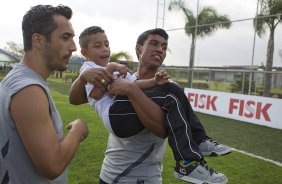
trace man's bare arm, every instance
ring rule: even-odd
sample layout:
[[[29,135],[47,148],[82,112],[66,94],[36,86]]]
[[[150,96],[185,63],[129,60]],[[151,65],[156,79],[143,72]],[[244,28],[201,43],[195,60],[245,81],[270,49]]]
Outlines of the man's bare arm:
[[[116,95],[123,95],[128,96],[129,99],[138,117],[144,126],[156,135],[162,138],[163,138],[167,137],[167,133],[165,129],[164,124],[165,118],[163,110],[154,102],[148,98],[136,84],[132,82],[129,82],[122,78],[117,78],[119,79],[114,80],[112,84],[109,85],[109,92]]]
[[[83,104],[88,102],[85,89],[85,84],[86,86],[87,82],[92,83],[96,87],[101,89],[102,90],[106,90],[107,88],[107,84],[109,84],[112,80],[112,76],[109,72],[102,68],[91,68],[93,69],[89,69],[80,74],[78,78],[74,81],[70,89],[69,98],[69,102],[74,105],[78,105]],[[106,82],[102,83],[102,79],[106,80],[104,81]]]
[[[70,89],[69,98],[69,102],[74,105],[78,105],[83,104],[88,102],[86,94],[85,87],[86,82],[83,80],[81,76],[79,76],[72,84]]]
[[[44,177],[50,179],[54,179],[62,173],[73,157],[78,147],[79,143],[87,137],[88,133],[87,125],[80,120],[76,120],[71,123],[71,128],[67,136],[63,140],[59,141],[57,140],[55,131],[52,120],[50,116],[49,105],[48,99],[44,90],[39,85],[32,85],[23,89],[13,96],[10,107],[11,115],[14,121],[22,141],[37,171]],[[28,104],[28,108],[26,108],[26,104]]]
[[[129,73],[129,69],[124,65],[113,62],[109,63],[108,64],[105,68],[106,71],[113,75],[114,72],[118,71],[122,77],[125,77],[127,73],[128,71]],[[92,91],[91,90],[90,96],[96,100],[98,100],[102,97],[105,92],[105,90],[101,89],[100,88],[95,86]],[[106,81],[104,82],[107,86],[109,83],[106,83]]]

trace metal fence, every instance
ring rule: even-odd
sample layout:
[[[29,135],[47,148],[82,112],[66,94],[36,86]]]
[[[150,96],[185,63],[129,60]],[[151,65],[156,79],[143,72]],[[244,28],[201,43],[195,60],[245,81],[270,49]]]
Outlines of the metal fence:
[[[176,81],[183,87],[189,87],[193,88],[220,91],[242,94],[246,94],[253,95],[262,96],[264,88],[264,77],[265,73],[270,73],[258,68],[252,71],[245,69],[231,69],[227,68],[223,69],[209,68],[193,68],[193,81],[192,86],[188,86],[187,81],[188,81],[187,77],[190,69],[182,67],[182,68],[169,67],[165,67],[166,71],[171,75],[172,80]],[[282,98],[282,70],[278,71],[272,71],[272,80],[271,97],[278,98]],[[250,83],[251,84],[250,91],[249,88]]]
[[[220,4],[215,0],[192,0],[187,3],[187,7],[193,11],[194,15],[201,11],[203,7],[210,6],[217,10],[220,15],[227,15],[232,23],[231,27],[227,29],[218,29],[211,34],[196,36],[194,56],[192,50],[192,35],[186,35],[184,26],[186,21],[183,12],[179,11],[173,14],[170,12],[166,15],[167,19],[165,27],[169,34],[169,51],[165,60],[166,68],[174,80],[178,81],[182,86],[186,87],[199,88],[220,91],[253,95],[262,95],[264,88],[264,83],[266,74],[271,74],[271,93],[269,97],[276,97],[281,98],[282,94],[282,66],[282,29],[281,14],[272,14],[263,16],[257,19],[254,18],[262,11],[263,7],[260,0],[254,0],[246,1],[246,6],[242,6],[238,1],[224,1]],[[268,26],[265,26],[265,32],[259,36],[255,31],[254,25],[261,19],[275,20],[277,24],[275,28],[275,34],[272,35]],[[195,33],[200,29],[210,26],[211,24],[199,22],[196,25]],[[187,86],[188,76],[188,71],[193,71],[192,80],[192,86]],[[189,60],[194,57],[193,66],[187,67],[191,61]],[[170,18],[171,16],[178,16],[178,21]]]

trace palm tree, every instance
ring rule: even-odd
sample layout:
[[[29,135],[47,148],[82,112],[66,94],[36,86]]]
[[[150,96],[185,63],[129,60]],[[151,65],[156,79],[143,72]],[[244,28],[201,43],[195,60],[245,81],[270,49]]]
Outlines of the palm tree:
[[[188,78],[188,87],[192,86],[192,69],[194,65],[195,41],[197,36],[203,38],[206,36],[209,36],[213,34],[217,29],[222,28],[226,28],[226,29],[230,28],[231,24],[230,20],[229,19],[226,15],[218,15],[217,11],[214,8],[210,7],[204,7],[200,10],[199,14],[195,16],[191,10],[187,8],[186,7],[184,0],[174,0],[170,2],[168,9],[169,11],[176,10],[181,10],[184,14],[186,19],[185,26],[185,32],[188,36],[192,38],[190,50],[190,55],[189,66],[191,70],[189,71]],[[196,27],[197,23],[199,25]]]
[[[110,57],[110,61],[116,62],[120,59],[124,58],[128,61],[132,60],[132,57],[127,52],[121,51],[120,52],[114,53],[112,53]]]
[[[263,96],[269,97],[271,89],[272,73],[271,74],[273,64],[274,44],[274,38],[275,28],[276,28],[278,24],[282,22],[282,0],[260,0],[260,4],[261,8],[259,13],[254,20],[254,22],[255,30],[259,37],[261,37],[266,33],[266,29],[268,28],[270,32],[267,48],[266,59],[265,70],[266,72],[264,78],[264,89]]]
[[[110,59],[111,62],[119,62],[119,60],[124,58],[128,63],[127,64],[130,69],[132,69],[132,56],[126,52],[122,51],[119,52],[115,53],[113,53],[111,54]]]

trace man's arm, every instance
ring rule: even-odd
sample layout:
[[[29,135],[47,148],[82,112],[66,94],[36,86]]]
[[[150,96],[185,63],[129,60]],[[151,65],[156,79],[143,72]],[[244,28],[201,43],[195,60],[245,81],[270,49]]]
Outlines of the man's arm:
[[[129,71],[129,69],[124,65],[113,62],[110,62],[105,68],[106,71],[113,75],[113,73],[117,71],[118,72],[120,73],[120,76],[125,77]],[[101,89],[100,88],[95,86],[92,91],[91,90],[90,96],[96,100],[98,100],[102,97],[105,92],[105,90]],[[107,85],[110,83],[106,83],[106,80],[105,83]]]
[[[32,85],[23,89],[14,95],[11,101],[10,109],[11,115],[14,121],[22,141],[37,171],[44,177],[52,180],[61,174],[70,162],[78,148],[80,142],[86,138],[88,134],[88,129],[84,122],[80,120],[76,120],[69,125],[70,130],[67,136],[59,142],[57,139],[56,134],[50,114],[48,97],[47,97],[45,92],[39,85]],[[26,104],[30,104],[28,108],[26,108]]]
[[[126,81],[126,80],[122,78],[118,78],[113,81],[113,83],[109,85],[109,91],[111,94],[128,96],[129,99],[138,117],[144,126],[156,135],[162,138],[163,138],[167,137],[167,133],[165,129],[164,124],[165,118],[164,113],[160,107],[146,96],[142,91],[135,83]]]
[[[88,102],[85,89],[86,82],[82,79],[81,74],[72,84],[70,89],[69,98],[69,102],[74,105],[78,105],[83,104]]]
[[[107,84],[109,84],[112,80],[112,76],[109,72],[102,68],[91,68],[93,69],[89,69],[80,74],[78,78],[74,81],[70,89],[69,98],[69,102],[74,105],[78,105],[83,104],[88,102],[87,99],[85,88],[85,86],[87,82],[91,83],[95,85],[95,87],[99,88],[104,91],[107,89]],[[106,80],[104,81],[106,82],[102,83],[102,79]]]

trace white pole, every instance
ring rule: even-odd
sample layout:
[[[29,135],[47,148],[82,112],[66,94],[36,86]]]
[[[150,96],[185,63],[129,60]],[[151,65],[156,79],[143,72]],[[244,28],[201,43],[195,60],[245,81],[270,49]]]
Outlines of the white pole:
[[[156,27],[155,25],[156,29],[158,25],[158,19],[159,15],[158,17],[159,11],[158,13],[159,5],[159,0],[157,0],[157,6],[156,19]]]
[[[164,29],[165,16],[166,4],[166,0],[164,0],[163,11],[163,21],[162,28]]]
[[[257,19],[258,12],[259,0],[257,0],[257,4],[256,15],[254,26],[255,24],[254,35],[253,43],[252,56],[251,67],[249,79],[249,84],[248,95],[250,95],[251,91],[252,77],[253,79],[252,74],[253,76],[253,71],[254,55],[255,49],[256,35]]]
[[[197,0],[197,9],[196,18],[195,33],[195,40],[194,45],[193,56],[194,62],[193,60],[193,65],[191,69],[192,74],[191,78],[192,76],[191,82],[191,87],[190,85],[191,89],[193,85],[193,75],[194,71],[193,71],[195,63],[195,56],[196,46],[197,34],[198,20],[199,5],[199,0]]]

